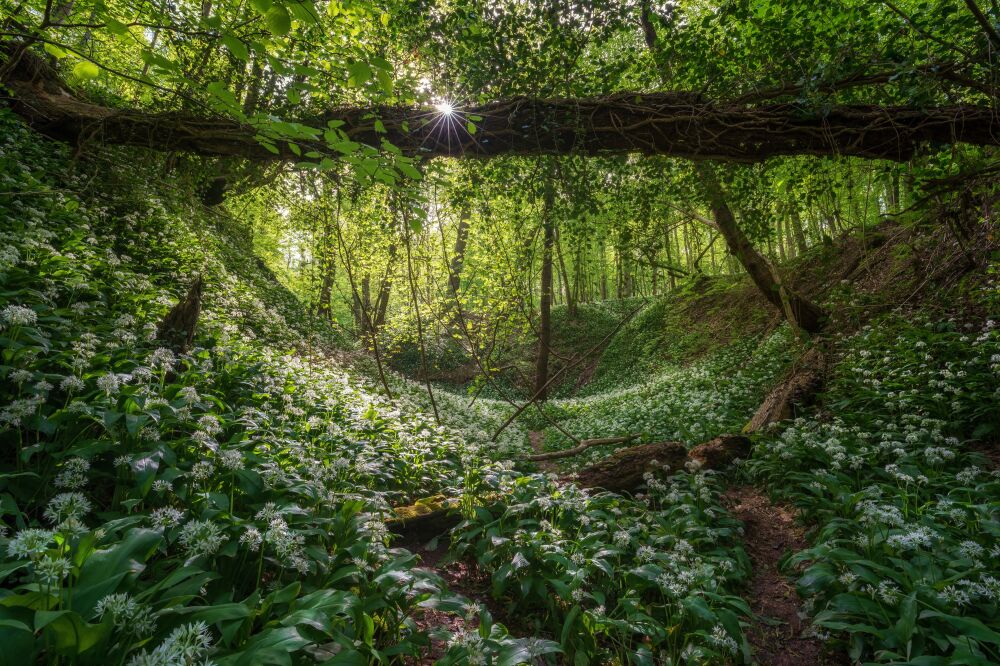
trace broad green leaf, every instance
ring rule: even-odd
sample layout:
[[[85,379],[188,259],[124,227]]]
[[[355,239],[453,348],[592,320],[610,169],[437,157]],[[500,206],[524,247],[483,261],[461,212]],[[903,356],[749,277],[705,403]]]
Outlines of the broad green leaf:
[[[80,61],[74,66],[73,71],[74,76],[82,80],[89,80],[98,77],[100,73],[100,68],[92,62],[88,61]]]
[[[45,43],[43,49],[57,59],[61,59],[66,57],[68,55],[66,51],[59,47],[53,44],[49,43]]]
[[[288,11],[283,6],[275,6],[268,9],[265,16],[268,29],[274,34],[280,36],[287,35],[291,29],[291,18]]]
[[[233,56],[241,60],[246,61],[249,59],[249,52],[245,43],[240,39],[230,33],[225,33],[222,37],[222,41],[223,43]]]

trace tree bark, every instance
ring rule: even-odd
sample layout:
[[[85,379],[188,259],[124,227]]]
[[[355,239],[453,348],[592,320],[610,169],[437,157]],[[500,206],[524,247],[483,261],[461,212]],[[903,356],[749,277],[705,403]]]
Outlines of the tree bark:
[[[849,104],[813,110],[794,103],[749,104],[709,101],[697,93],[668,92],[664,93],[619,93],[611,96],[570,99],[513,98],[471,106],[447,118],[431,109],[400,107],[337,107],[317,116],[288,119],[323,131],[329,121],[343,121],[339,129],[347,140],[379,147],[385,139],[410,156],[468,156],[641,153],[736,162],[755,162],[777,155],[840,155],[906,161],[926,143],[1000,146],[1000,117],[989,107],[960,105],[927,108]],[[38,131],[69,142],[90,141],[267,161],[302,161],[301,153],[314,150],[325,155],[340,156],[322,140],[295,140],[301,150],[295,151],[278,135],[271,151],[256,138],[268,132],[268,125],[182,112],[153,113],[140,109],[114,109],[80,100],[39,56],[26,51],[5,74],[3,81],[12,92],[11,107]],[[475,136],[464,130],[467,116],[480,116]],[[17,51],[18,44],[0,44],[6,55]]]
[[[470,213],[464,209],[460,215],[456,238],[453,253],[449,265],[449,290],[451,298],[457,303],[461,282],[461,274],[463,268],[469,230]]]
[[[193,343],[200,314],[203,290],[203,279],[199,274],[190,286],[185,297],[173,307],[159,324],[157,330],[157,338],[163,341],[174,350],[183,353],[187,351]]]
[[[542,219],[543,229],[543,245],[540,284],[541,288],[538,345],[535,372],[535,393],[539,401],[544,402],[547,398],[548,370],[551,340],[551,308],[553,293],[553,250],[555,234],[555,226],[553,217],[554,187],[552,180],[555,172],[550,167],[549,176],[545,185]]]
[[[783,285],[773,266],[753,245],[737,224],[714,170],[708,164],[698,164],[698,172],[714,215],[716,224],[723,236],[731,253],[736,256],[764,297],[783,313],[791,325],[810,334],[819,333],[827,316],[822,308]]]

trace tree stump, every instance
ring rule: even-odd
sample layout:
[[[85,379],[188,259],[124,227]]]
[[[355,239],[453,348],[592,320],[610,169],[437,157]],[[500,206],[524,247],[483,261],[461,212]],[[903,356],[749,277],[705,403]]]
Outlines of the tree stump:
[[[200,313],[203,288],[203,280],[199,274],[191,285],[185,297],[168,312],[157,328],[157,337],[179,353],[185,353],[193,343],[196,328]]]

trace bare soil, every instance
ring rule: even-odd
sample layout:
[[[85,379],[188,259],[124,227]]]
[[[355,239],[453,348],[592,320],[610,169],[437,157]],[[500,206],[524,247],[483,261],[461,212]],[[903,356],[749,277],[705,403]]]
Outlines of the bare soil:
[[[778,563],[786,552],[803,550],[807,546],[802,528],[796,525],[794,510],[773,503],[758,489],[748,486],[730,488],[723,496],[730,512],[744,523],[744,546],[752,562],[753,572],[749,590],[745,596],[756,618],[748,629],[747,636],[753,650],[755,663],[765,666],[838,666],[850,663],[845,656],[829,653],[822,641],[806,634],[807,626],[800,620],[801,602],[791,582],[779,571]]]
[[[544,440],[544,433],[537,431],[529,431],[529,439],[532,450],[537,454],[545,453],[543,446]],[[560,473],[559,465],[553,461],[539,461],[535,463],[542,472],[549,473]]]
[[[464,596],[488,609],[494,618],[502,617],[501,610],[490,596],[490,578],[473,564],[465,562],[448,562],[442,561],[447,552],[447,539],[442,538],[435,549],[431,550],[424,544],[400,544],[420,556],[422,567],[430,569],[442,577],[447,588],[450,592]],[[425,630],[446,629],[454,633],[462,629],[473,631],[478,627],[478,618],[466,619],[458,615],[421,607],[411,616],[418,628]],[[447,648],[446,642],[433,638],[430,647],[419,659],[408,662],[420,666],[430,666],[445,655]]]

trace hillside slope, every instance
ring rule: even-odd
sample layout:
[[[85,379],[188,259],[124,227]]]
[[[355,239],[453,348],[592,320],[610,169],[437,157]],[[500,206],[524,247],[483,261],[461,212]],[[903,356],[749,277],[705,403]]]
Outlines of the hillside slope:
[[[344,664],[367,660],[375,655],[416,655],[429,644],[428,633],[408,620],[419,604],[439,595],[442,583],[405,551],[392,550],[383,520],[393,505],[440,492],[457,495],[470,476],[491,473],[488,461],[420,413],[372,394],[317,352],[337,349],[338,333],[308,322],[297,302],[266,273],[222,217],[189,203],[192,193],[160,187],[142,153],[103,152],[74,163],[63,146],[42,140],[0,112],[0,221],[0,444],[0,555],[2,663],[73,662],[169,663],[208,656],[217,664],[286,663],[327,655]],[[155,338],[156,325],[197,273],[206,281],[204,305],[193,350],[178,355]],[[487,630],[494,654],[513,654],[522,646],[497,625]],[[453,609],[466,603],[449,597]]]

